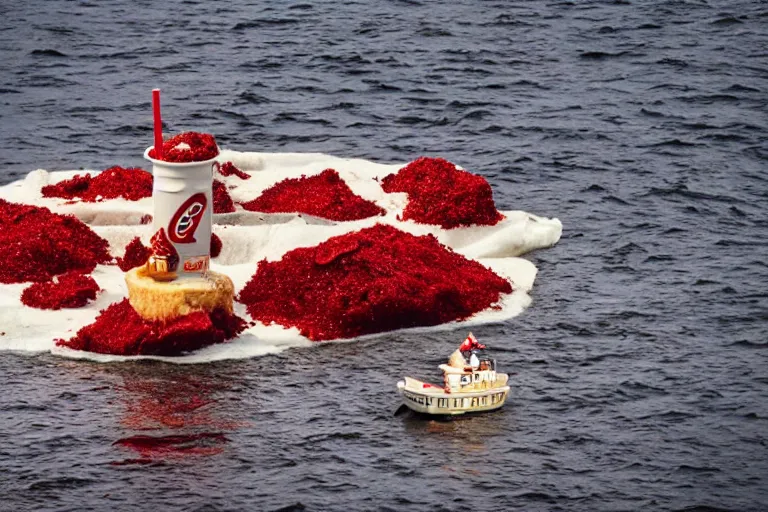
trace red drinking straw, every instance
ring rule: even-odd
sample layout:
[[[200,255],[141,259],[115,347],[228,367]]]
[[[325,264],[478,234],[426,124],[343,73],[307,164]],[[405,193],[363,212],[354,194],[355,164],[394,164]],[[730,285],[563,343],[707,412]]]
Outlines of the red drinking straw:
[[[163,159],[163,148],[162,125],[160,103],[160,89],[152,89],[152,98],[154,122],[154,141],[155,157],[158,161]]]

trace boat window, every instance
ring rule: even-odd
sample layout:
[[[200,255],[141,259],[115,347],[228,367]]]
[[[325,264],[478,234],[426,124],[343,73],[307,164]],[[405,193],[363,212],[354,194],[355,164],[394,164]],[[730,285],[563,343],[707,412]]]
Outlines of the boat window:
[[[438,407],[441,408],[447,408],[448,404],[448,399],[442,398],[440,399],[438,399]]]
[[[480,374],[475,372],[474,377],[475,382],[479,382],[480,380]]]
[[[481,405],[486,405],[487,403],[487,397],[483,396],[481,399]]]
[[[471,399],[471,407],[474,407],[478,405],[478,398],[475,397]]]

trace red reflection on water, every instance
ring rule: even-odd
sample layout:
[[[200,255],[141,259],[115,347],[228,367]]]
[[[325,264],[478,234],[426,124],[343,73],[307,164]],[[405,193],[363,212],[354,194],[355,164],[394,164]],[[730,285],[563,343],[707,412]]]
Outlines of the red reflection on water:
[[[138,452],[142,458],[138,461],[151,461],[159,456],[170,455],[174,456],[185,455],[215,455],[223,452],[225,446],[229,441],[223,433],[206,433],[162,436],[137,435],[120,439],[113,444],[129,448]]]
[[[228,406],[231,400],[221,401],[221,396],[228,391],[229,384],[223,381],[186,375],[158,376],[136,375],[125,378],[118,395],[125,404],[125,413],[121,420],[122,426],[129,430],[142,432],[120,438],[112,445],[137,452],[139,457],[111,463],[117,465],[151,464],[191,456],[210,456],[222,453],[229,442],[226,433],[247,426],[248,423],[228,416],[237,412]],[[148,431],[158,431],[149,435]]]

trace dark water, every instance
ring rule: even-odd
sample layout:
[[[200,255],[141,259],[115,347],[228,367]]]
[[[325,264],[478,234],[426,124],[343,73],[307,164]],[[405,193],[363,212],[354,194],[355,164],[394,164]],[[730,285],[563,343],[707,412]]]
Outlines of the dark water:
[[[531,309],[513,321],[474,329],[479,338],[494,347],[501,363],[516,372],[511,400],[499,413],[443,423],[391,416],[399,401],[393,385],[404,372],[429,377],[465,333],[389,336],[356,344],[330,344],[252,360],[183,367],[153,363],[103,365],[5,352],[0,359],[0,510],[680,510],[768,510],[768,216],[768,4],[757,0],[512,2],[491,1],[245,2],[228,2],[3,2],[0,8],[0,182],[9,182],[36,168],[63,169],[142,165],[141,152],[151,141],[150,88],[162,87],[167,132],[195,129],[214,132],[223,146],[242,150],[320,152],[386,161],[407,161],[424,154],[446,157],[490,179],[501,209],[521,209],[564,220],[564,237],[556,247],[526,256],[541,268]]]

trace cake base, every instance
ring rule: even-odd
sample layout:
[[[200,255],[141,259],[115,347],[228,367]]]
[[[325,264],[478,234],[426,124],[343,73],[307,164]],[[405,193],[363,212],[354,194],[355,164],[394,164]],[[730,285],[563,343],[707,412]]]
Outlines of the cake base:
[[[198,311],[211,312],[219,307],[229,313],[233,313],[234,285],[230,278],[222,274],[209,271],[199,277],[189,278],[180,278],[173,281],[156,281],[147,274],[144,266],[132,269],[124,275],[128,289],[130,304],[143,319],[153,321],[165,321]]]

